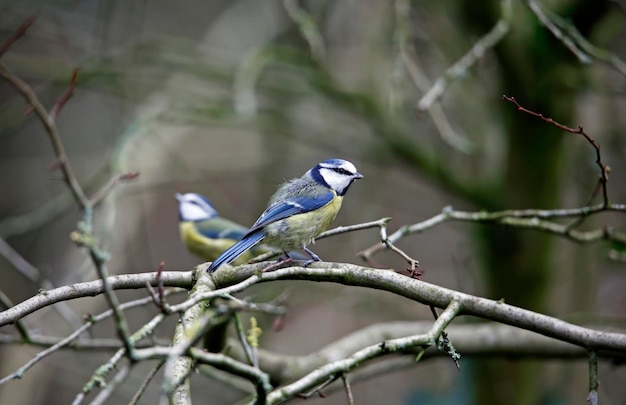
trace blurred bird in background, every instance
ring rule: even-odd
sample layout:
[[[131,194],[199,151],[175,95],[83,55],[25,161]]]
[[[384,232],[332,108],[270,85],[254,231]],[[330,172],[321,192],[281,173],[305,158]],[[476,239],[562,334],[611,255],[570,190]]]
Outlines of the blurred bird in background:
[[[248,232],[248,228],[225,218],[220,217],[217,211],[206,197],[195,193],[177,194],[175,195],[179,206],[179,229],[182,241],[189,251],[196,256],[206,261],[213,261],[238,241]],[[265,245],[258,245],[241,255],[234,263],[238,265],[246,263],[254,257],[270,251]]]
[[[230,247],[211,264],[208,271],[216,271],[223,263],[234,263],[240,257],[247,254],[260,242],[282,250],[290,258],[288,251],[294,249],[302,249],[312,258],[304,264],[322,260],[305,246],[310,243],[321,233],[329,227],[340,209],[344,195],[354,181],[363,177],[351,162],[341,159],[330,159],[317,164],[302,176],[282,184],[270,199],[268,207],[238,243]]]

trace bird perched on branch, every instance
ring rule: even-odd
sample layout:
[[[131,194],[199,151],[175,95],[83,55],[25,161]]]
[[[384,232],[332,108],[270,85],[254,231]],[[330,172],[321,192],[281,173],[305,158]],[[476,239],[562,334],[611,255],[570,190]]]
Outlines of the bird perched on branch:
[[[176,198],[179,205],[179,229],[182,241],[191,253],[207,261],[213,261],[243,237],[247,233],[248,228],[220,216],[214,207],[207,198],[199,194],[193,193],[180,194],[176,193]],[[258,245],[237,259],[236,264],[244,264],[254,257],[269,251],[265,245]]]
[[[305,263],[305,267],[312,262],[321,260],[317,255],[306,247],[321,233],[328,228],[336,216],[341,206],[344,195],[354,181],[363,177],[351,162],[340,159],[330,159],[317,164],[302,176],[282,184],[270,199],[268,206],[255,223],[239,241],[219,256],[210,266],[208,270],[213,272],[226,263],[231,263],[261,242],[269,246],[281,249],[289,258],[288,250],[302,249],[312,258]]]

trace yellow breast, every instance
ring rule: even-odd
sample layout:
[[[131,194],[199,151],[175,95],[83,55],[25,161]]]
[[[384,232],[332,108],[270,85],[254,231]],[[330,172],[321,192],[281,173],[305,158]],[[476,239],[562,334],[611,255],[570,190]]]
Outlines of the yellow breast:
[[[264,243],[286,250],[298,249],[312,242],[317,236],[328,228],[335,218],[342,204],[343,197],[337,195],[333,200],[324,206],[316,210],[301,214],[294,215],[290,217],[271,224],[266,227],[266,236]]]

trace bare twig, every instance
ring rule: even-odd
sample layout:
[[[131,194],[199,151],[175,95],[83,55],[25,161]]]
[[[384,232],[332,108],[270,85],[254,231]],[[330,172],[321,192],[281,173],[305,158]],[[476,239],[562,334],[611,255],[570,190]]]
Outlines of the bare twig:
[[[354,398],[352,392],[350,383],[348,375],[346,373],[342,374],[342,378],[346,392],[349,405],[354,405]]]
[[[157,287],[158,293],[154,289],[147,281],[146,286],[155,305],[165,314],[170,314],[169,307],[164,298],[164,286],[162,277],[162,273],[166,262],[161,261],[158,268],[156,273],[157,277]]]
[[[11,263],[18,272],[35,284],[46,290],[54,288],[54,285],[35,267],[9,245],[4,239],[0,237],[0,254]],[[66,302],[58,302],[53,307],[68,324],[74,328],[76,328],[80,326],[82,322],[71,307]],[[21,324],[17,325],[19,329]]]
[[[449,206],[443,208],[442,212],[426,220],[410,225],[403,226],[388,237],[389,243],[395,243],[406,236],[417,233],[421,233],[431,228],[447,221],[456,221],[486,223],[493,223],[541,231],[564,237],[570,240],[580,243],[589,243],[601,240],[615,241],[621,243],[626,243],[626,234],[620,232],[608,227],[589,231],[578,231],[571,225],[563,225],[546,219],[581,217],[587,217],[601,212],[610,211],[626,213],[626,204],[602,204],[597,205],[568,209],[542,210],[531,209],[525,210],[482,211],[474,212],[457,211]],[[385,244],[375,244],[359,253],[364,260],[369,260],[376,253],[386,248]]]
[[[531,10],[537,17],[541,23],[577,57],[580,62],[587,64],[591,62],[591,58],[583,51],[579,48],[577,43],[568,35],[561,30],[547,15],[545,11],[541,8],[540,4],[532,0],[527,0],[526,2]]]
[[[56,102],[52,109],[49,113],[49,120],[55,123],[58,115],[65,104],[72,96],[74,92],[80,69],[76,68],[73,72],[69,85],[66,90],[63,94]],[[61,162],[62,165],[65,162]],[[62,155],[64,157],[66,156]]]
[[[126,364],[120,368],[113,378],[106,383],[103,388],[98,394],[90,403],[90,405],[100,405],[104,404],[121,384],[125,381],[131,370],[134,364],[131,362],[130,364]]]
[[[13,379],[21,378],[31,367],[51,354],[65,347],[80,348],[97,348],[101,350],[110,350],[112,347],[119,348],[119,340],[112,341],[96,340],[91,340],[76,342],[80,335],[88,330],[97,323],[113,315],[113,311],[110,309],[98,315],[89,317],[88,321],[64,339],[49,339],[39,336],[31,336],[28,340],[24,339],[23,343],[29,343],[37,345],[45,345],[49,346],[47,350],[42,351],[15,372],[0,380],[0,385]],[[144,298],[132,301],[120,305],[120,309],[124,310],[133,308],[144,305],[150,302],[150,298]],[[167,292],[168,295],[172,292]]]
[[[298,0],[283,0],[284,7],[290,17],[297,25],[302,35],[309,45],[312,57],[319,62],[323,62],[326,53],[323,39],[316,22],[312,15],[298,4]]]
[[[296,395],[298,398],[307,399],[317,394],[320,398],[324,398],[327,396],[323,391],[339,378],[338,375],[330,375],[328,378],[316,387],[313,388],[306,392],[299,393]]]
[[[241,345],[246,356],[246,361],[247,359],[248,364],[255,366],[255,361],[253,357],[252,350],[246,338],[245,331],[242,323],[241,318],[237,312],[234,316],[236,330],[238,339]]]
[[[103,284],[102,280],[93,280],[95,281],[84,282],[56,288],[43,292],[24,301],[0,313],[0,326],[17,321],[27,315],[53,304],[57,302],[98,295],[104,292]],[[157,284],[156,273],[140,273],[109,276],[108,280],[112,289],[136,289],[143,288],[148,281],[153,286]],[[164,272],[162,276],[165,286],[174,287],[190,288],[192,281],[192,272],[185,272],[171,271],[169,272]]]
[[[115,187],[117,185],[122,182],[131,181],[135,179],[139,176],[139,172],[131,172],[119,174],[110,179],[108,183],[98,191],[90,198],[90,202],[92,206],[95,206],[103,200]]]
[[[432,85],[430,81],[419,65],[417,56],[411,41],[411,6],[409,0],[395,0],[395,35],[398,45],[398,63],[402,63],[417,89],[422,93],[427,92]],[[456,150],[466,154],[470,153],[474,146],[465,136],[459,133],[453,128],[446,115],[442,106],[439,102],[434,102],[426,109],[443,141]],[[403,83],[398,83],[402,90],[405,87]]]
[[[83,387],[82,391],[78,394],[73,403],[80,403],[86,394],[88,394],[93,388],[101,386],[106,383],[106,377],[110,371],[116,369],[119,361],[123,359],[126,354],[126,349],[123,347],[116,351],[109,361],[101,365],[94,373]],[[165,319],[165,315],[162,313],[158,313],[148,322],[142,326],[139,330],[129,337],[133,345],[144,338],[153,334],[156,327]],[[135,354],[135,360],[143,359]],[[135,352],[139,349],[135,347]]]
[[[596,163],[600,170],[600,175],[599,179],[602,189],[604,208],[608,207],[610,204],[607,185],[609,168],[603,164],[601,158],[600,145],[584,131],[582,125],[575,129],[559,123],[548,117],[546,117],[542,114],[527,109],[521,106],[514,97],[503,95],[503,99],[512,103],[516,106],[518,110],[525,113],[541,119],[546,122],[564,131],[582,135],[593,147],[596,153]]]
[[[382,355],[418,346],[432,346],[443,330],[456,316],[462,308],[462,303],[453,300],[435,322],[430,331],[425,334],[387,340],[381,343],[370,346],[358,351],[347,358],[329,363],[299,379],[294,382],[273,391],[268,395],[267,404],[279,403],[302,393],[332,378],[337,378],[367,361]]]
[[[108,273],[104,263],[107,257],[106,253],[100,249],[97,241],[93,236],[93,206],[81,186],[72,168],[56,125],[56,119],[62,108],[73,94],[78,76],[78,70],[74,71],[68,87],[64,94],[59,98],[50,112],[47,111],[30,85],[11,72],[4,64],[0,63],[0,74],[21,93],[36,113],[44,127],[52,144],[59,167],[63,174],[63,178],[72,192],[77,203],[84,212],[83,220],[78,224],[79,231],[72,232],[72,239],[80,245],[87,247],[97,272],[103,283],[105,296],[115,315],[118,335],[125,345],[127,354],[132,359],[133,351],[128,334],[127,322],[123,313],[119,308],[119,301],[108,283]],[[15,40],[21,36],[32,22],[30,18],[5,42],[8,48]]]
[[[0,57],[21,37],[25,34],[28,29],[36,19],[36,15],[34,15],[27,18],[0,46]]]
[[[587,405],[598,405],[598,385],[599,387],[598,379],[598,375],[597,352],[592,350],[589,353],[588,364],[589,362],[589,391],[587,399]]]
[[[26,343],[31,343],[31,338],[29,334],[28,328],[26,327],[22,321],[16,321],[15,324],[17,330],[21,338]],[[10,298],[0,289],[0,304],[6,309],[11,307],[14,305]],[[1,380],[0,383],[1,385]]]
[[[324,232],[317,237],[316,240],[324,239],[325,238],[339,234],[373,228],[379,228],[384,227],[391,221],[392,217],[386,217],[378,220],[364,223],[347,226],[340,226]]]
[[[444,74],[438,78],[430,89],[420,100],[417,107],[420,110],[427,110],[444,94],[447,88],[452,81],[466,74],[469,68],[471,68],[478,60],[482,58],[487,51],[494,46],[509,32],[512,13],[512,0],[502,0],[502,14],[500,18],[493,28],[476,42],[468,52],[454,64],[446,70]]]
[[[164,364],[164,360],[161,360],[156,366],[151,369],[137,391],[130,400],[128,405],[134,405],[138,403],[141,397],[156,374]]]
[[[60,168],[66,181],[79,205],[84,208],[89,206],[89,202],[75,175],[70,163],[66,157],[66,153],[55,123],[51,118],[47,110],[42,104],[33,89],[24,81],[12,73],[4,64],[0,63],[0,74],[22,94],[26,100],[33,108],[35,112],[44,126],[49,137],[56,155],[60,162]]]
[[[393,241],[387,236],[387,224],[392,218],[384,218],[379,225],[380,230],[380,234],[381,244],[376,246],[383,246],[391,250],[401,256],[409,265],[408,269],[407,269],[410,274],[418,278],[422,273],[417,271],[417,267],[419,267],[419,261],[411,257],[402,250],[395,246]],[[372,262],[371,257],[372,255],[369,250],[359,252],[358,254],[361,258],[367,262]]]
[[[526,3],[531,11],[535,14],[540,22],[578,58],[580,62],[587,64],[591,62],[593,58],[606,62],[611,65],[622,74],[626,76],[626,63],[616,55],[589,42],[578,30],[572,23],[556,14],[542,8],[541,4],[534,0],[526,0]]]

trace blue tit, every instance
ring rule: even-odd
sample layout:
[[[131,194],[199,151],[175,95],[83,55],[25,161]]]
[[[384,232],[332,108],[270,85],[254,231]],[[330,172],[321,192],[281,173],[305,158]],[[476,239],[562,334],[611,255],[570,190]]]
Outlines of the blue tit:
[[[351,184],[356,180],[363,177],[351,162],[340,159],[329,159],[316,165],[299,178],[293,179],[282,184],[270,199],[268,207],[241,239],[217,258],[210,266],[208,270],[213,272],[225,263],[232,263],[239,257],[247,252],[260,242],[283,251],[289,257],[288,251],[295,249],[303,249],[311,258],[304,266],[321,259],[306,247],[321,233],[328,228],[336,216],[341,206],[343,198]]]
[[[207,261],[214,261],[217,257],[243,237],[249,229],[220,216],[208,199],[199,194],[192,193],[180,194],[176,193],[176,198],[179,205],[179,229],[182,241],[191,253]],[[237,264],[244,264],[257,255],[270,251],[266,246],[259,245],[237,258]]]

